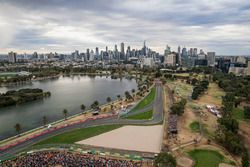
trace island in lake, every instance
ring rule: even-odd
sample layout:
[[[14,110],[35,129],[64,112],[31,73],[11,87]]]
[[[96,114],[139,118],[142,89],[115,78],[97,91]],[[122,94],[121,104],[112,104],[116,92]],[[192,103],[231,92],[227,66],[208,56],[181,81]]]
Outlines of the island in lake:
[[[41,89],[36,88],[34,89],[30,89],[26,88],[28,89],[21,89],[17,91],[13,90],[5,92],[7,93],[0,94],[0,107],[4,107],[14,105],[23,103],[36,100],[41,99],[45,97],[48,97],[52,94],[49,92],[45,92]]]

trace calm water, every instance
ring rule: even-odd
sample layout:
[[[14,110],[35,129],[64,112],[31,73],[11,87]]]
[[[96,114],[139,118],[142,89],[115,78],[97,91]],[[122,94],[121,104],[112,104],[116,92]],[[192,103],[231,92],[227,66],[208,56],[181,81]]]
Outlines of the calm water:
[[[51,97],[36,101],[30,102],[16,106],[0,108],[0,139],[3,139],[12,136],[16,134],[14,127],[15,123],[20,123],[22,127],[23,131],[25,131],[41,126],[43,121],[42,117],[45,116],[48,118],[48,123],[63,118],[62,111],[64,108],[68,110],[68,115],[72,115],[81,112],[80,105],[83,104],[88,107],[94,102],[92,101],[98,100],[100,104],[106,103],[106,98],[111,97],[114,101],[119,93],[122,97],[125,91],[131,91],[132,89],[136,89],[137,85],[135,80],[119,79],[113,79],[104,77],[94,77],[94,78],[86,76],[72,76],[70,77],[61,77],[57,79],[41,81],[36,81],[32,83],[19,86],[9,87],[1,87],[0,92],[3,93],[9,90],[27,88],[40,88],[46,91],[51,91]]]

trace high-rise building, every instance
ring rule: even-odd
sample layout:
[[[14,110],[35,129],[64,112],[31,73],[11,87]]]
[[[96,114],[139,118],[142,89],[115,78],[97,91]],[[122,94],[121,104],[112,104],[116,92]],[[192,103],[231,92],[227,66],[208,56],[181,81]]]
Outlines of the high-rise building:
[[[176,66],[176,54],[172,53],[168,55],[165,55],[164,59],[165,58],[164,64],[166,64],[168,66]]]
[[[122,41],[121,46],[121,50],[120,59],[124,60],[125,52],[124,47],[124,43]]]
[[[194,48],[190,48],[189,52],[189,56],[194,56],[193,49]]]
[[[98,60],[99,60],[99,49],[100,48],[96,47],[95,55],[95,59]]]
[[[197,56],[198,54],[198,49],[196,48],[194,48],[193,51],[194,56]]]
[[[206,57],[208,66],[215,66],[215,52],[207,52],[207,56]]]
[[[182,66],[187,66],[188,62],[188,55],[187,50],[184,46],[184,48],[182,48],[181,59]]]
[[[170,46],[167,45],[164,53],[165,56],[171,54],[171,50]]]
[[[12,51],[8,53],[8,61],[12,63],[16,63],[16,62],[17,58],[16,60],[17,53],[16,53]]]
[[[94,61],[94,59],[95,55],[93,50],[91,50],[89,54],[89,61]]]
[[[115,45],[114,50],[114,57],[118,62],[119,60],[119,54],[118,50],[117,45]]]
[[[246,64],[246,58],[243,56],[237,56],[236,61],[238,63]]]
[[[89,47],[86,51],[86,58],[88,62],[90,58],[90,52]]]
[[[36,60],[38,59],[38,54],[39,53],[35,52],[33,54],[33,59],[37,59]]]
[[[178,46],[178,52],[176,60],[177,60],[177,64],[181,65],[181,48],[182,47]]]
[[[147,56],[147,49],[146,44],[146,40],[144,40],[143,45],[142,52],[143,56]]]
[[[130,59],[128,58],[132,56],[130,55],[131,53],[130,46],[128,46],[127,49],[125,59],[125,61],[128,61]]]

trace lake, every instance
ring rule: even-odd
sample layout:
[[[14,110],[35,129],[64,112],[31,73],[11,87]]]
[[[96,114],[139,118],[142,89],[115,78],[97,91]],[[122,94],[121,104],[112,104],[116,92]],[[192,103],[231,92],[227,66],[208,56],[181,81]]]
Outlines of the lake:
[[[110,77],[102,76],[91,77],[87,76],[74,75],[65,77],[62,76],[56,79],[52,79],[40,81],[36,81],[22,85],[18,85],[10,87],[0,87],[0,93],[4,93],[9,90],[17,90],[25,88],[38,88],[51,92],[51,97],[40,100],[29,102],[15,106],[0,108],[0,139],[4,139],[16,135],[16,130],[15,132],[14,126],[16,123],[20,123],[22,128],[22,132],[38,127],[43,125],[43,116],[47,116],[48,122],[53,122],[60,119],[65,118],[62,112],[63,108],[68,110],[68,116],[76,114],[81,112],[80,105],[83,104],[88,108],[96,100],[98,100],[100,104],[106,103],[106,98],[109,97],[113,100],[117,99],[117,95],[124,96],[124,91],[130,91],[137,88],[136,81],[133,79],[131,80],[123,78],[124,79],[111,79]]]

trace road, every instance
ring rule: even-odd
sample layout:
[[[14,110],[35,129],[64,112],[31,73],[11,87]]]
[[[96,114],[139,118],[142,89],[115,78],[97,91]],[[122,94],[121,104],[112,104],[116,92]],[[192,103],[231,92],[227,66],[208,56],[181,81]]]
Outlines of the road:
[[[92,120],[87,121],[82,123],[83,124],[77,124],[59,129],[56,130],[28,140],[15,146],[9,148],[3,151],[0,151],[0,159],[4,159],[8,157],[12,156],[19,152],[20,152],[26,148],[31,146],[38,142],[53,136],[69,131],[80,128],[84,128],[93,126],[104,125],[118,124],[125,125],[150,125],[157,124],[163,121],[163,100],[162,87],[160,84],[156,84],[156,94],[154,102],[146,106],[142,109],[138,111],[136,111],[132,114],[136,113],[136,114],[148,111],[148,110],[153,109],[153,118],[150,120],[132,120],[119,118],[118,116],[115,116],[107,118]]]

